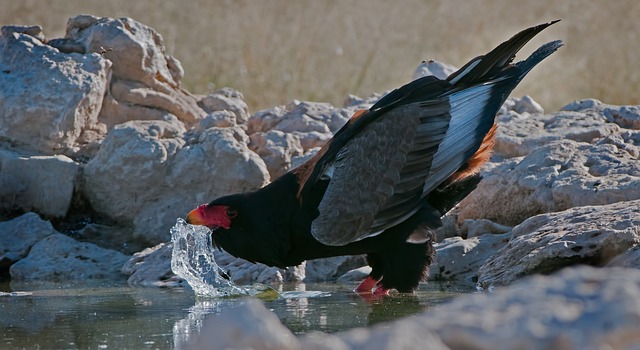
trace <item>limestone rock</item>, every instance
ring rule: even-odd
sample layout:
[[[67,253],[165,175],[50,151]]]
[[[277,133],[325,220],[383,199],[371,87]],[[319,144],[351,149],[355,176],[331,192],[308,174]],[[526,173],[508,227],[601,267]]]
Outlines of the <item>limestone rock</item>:
[[[327,103],[309,102],[301,102],[296,100],[291,102],[286,106],[278,106],[268,110],[259,111],[250,118],[248,124],[248,133],[251,134],[259,131],[266,132],[270,130],[276,130],[297,135],[304,151],[324,145],[339,128],[342,127],[351,116],[355,110],[352,108],[336,108]]]
[[[542,213],[564,210],[576,206],[599,205],[631,200],[640,198],[640,162],[633,155],[611,143],[605,143],[593,145],[568,140],[553,143],[535,150],[520,162],[507,162],[487,172],[477,188],[459,204],[458,219],[484,218],[506,225],[515,225],[532,216]]]
[[[616,256],[640,244],[640,211],[640,200],[636,200],[601,206],[587,206],[573,208],[562,212],[543,214],[533,217],[514,227],[509,243],[492,256],[479,270],[479,284],[483,287],[508,284],[521,277],[536,273],[550,273],[567,266],[578,264],[603,265]]]
[[[61,154],[74,155],[87,143],[95,139],[96,135],[88,137],[85,133],[94,133],[99,137],[107,131],[98,121],[98,116],[108,84],[108,79],[111,63],[98,54],[65,54],[50,46],[43,44],[39,38],[5,29],[0,40],[0,137],[21,148],[47,155]]]
[[[56,233],[50,222],[43,220],[35,213],[27,213],[10,221],[0,222],[0,273],[5,274],[12,264],[27,256],[31,247],[41,240],[50,235]]]
[[[478,279],[478,270],[487,260],[508,243],[512,233],[508,232],[500,234],[493,234],[489,233],[465,239],[458,237],[447,238],[435,245],[436,251],[436,259],[430,268],[430,280],[439,281],[437,280],[456,281],[471,283],[476,283]]]
[[[257,132],[250,135],[250,139],[249,148],[260,156],[264,161],[271,176],[271,179],[275,179],[285,173],[292,168],[292,157],[303,156],[303,150],[299,140],[296,136],[276,130],[271,130],[267,132]]]
[[[228,274],[233,282],[240,285],[247,285],[255,283],[259,283],[270,284],[288,282],[301,282],[304,278],[304,266],[301,268],[295,267],[291,267],[284,270],[276,267],[272,267],[259,263],[255,264],[240,258],[235,257],[225,251],[215,251],[214,257],[220,268]]]
[[[130,286],[155,287],[169,287],[182,286],[186,285],[185,281],[175,275],[171,269],[172,247],[172,243],[161,243],[159,245],[145,249],[142,251],[134,254],[124,265],[121,271],[125,274],[129,276],[127,281]]]
[[[65,235],[58,233],[54,233],[44,238],[32,247],[27,257],[13,264],[10,269],[11,278],[15,281],[48,281],[111,280],[123,280],[125,276],[120,270],[129,257],[119,252],[101,248],[93,244],[79,242]]]
[[[298,340],[285,326],[281,324],[277,316],[267,309],[260,301],[253,299],[248,300],[236,307],[232,307],[205,321],[199,336],[185,348],[190,349],[234,349],[279,350],[300,349],[300,344]]]
[[[184,215],[196,206],[225,194],[254,190],[263,186],[268,182],[269,176],[263,161],[247,148],[248,137],[241,128],[210,128],[191,136],[187,143],[182,137],[185,131],[183,124],[174,119],[167,121],[131,121],[116,127],[108,134],[97,155],[85,166],[83,191],[96,211],[120,222],[132,224],[134,228],[134,236],[155,244],[169,240],[169,229],[175,223],[175,219]]]
[[[634,349],[640,340],[640,307],[637,302],[637,296],[640,291],[640,271],[617,268],[599,269],[588,267],[566,269],[551,276],[536,276],[525,279],[508,288],[498,289],[494,292],[464,295],[419,315],[387,324],[368,328],[358,328],[328,335],[317,332],[299,338],[303,349],[369,349],[373,350],[429,348],[442,349],[475,349],[479,350],[500,349],[550,349],[567,350],[590,349]]]
[[[64,217],[70,208],[79,167],[77,163],[64,155],[50,156],[36,156],[16,153],[9,150],[0,149],[0,211],[9,211],[13,209],[19,209],[23,211],[35,211],[45,216],[54,217]]]
[[[518,113],[513,111],[499,116],[497,120],[499,126],[496,138],[495,153],[505,157],[511,157],[524,156],[553,141],[564,140],[571,140],[590,143],[606,136],[620,132],[620,126],[609,122],[604,116],[598,113],[588,112],[590,113],[565,111],[548,114],[532,114],[528,112]]]
[[[100,112],[100,120],[110,127],[128,120],[145,120],[156,119],[160,116],[168,114],[174,115],[186,124],[190,126],[207,114],[198,106],[195,98],[179,86],[184,73],[179,61],[166,53],[162,36],[153,29],[130,18],[115,19],[111,18],[101,18],[88,15],[81,15],[68,20],[65,38],[83,46],[86,52],[98,53],[113,63],[111,81],[104,107]]]
[[[426,76],[434,76],[440,79],[445,79],[451,74],[458,69],[455,67],[439,61],[430,59],[422,62],[416,69],[413,74],[412,79],[413,80]]]
[[[640,245],[638,245],[617,256],[608,262],[606,266],[611,267],[624,267],[640,269]]]
[[[229,88],[223,88],[212,93],[203,98],[199,102],[199,104],[204,111],[210,114],[219,111],[228,111],[234,114],[236,125],[242,125],[246,124],[250,117],[248,107],[244,101],[243,96],[239,91]]]
[[[171,270],[172,248],[172,243],[162,243],[154,247],[148,248],[135,254],[122,268],[122,272],[129,276],[128,284],[132,286],[161,287],[185,285],[185,281],[175,275]],[[214,254],[214,258],[221,269],[228,274],[233,282],[239,285],[250,285],[256,283],[270,284],[288,282],[301,282],[304,278],[304,264],[286,269],[281,269],[260,264],[255,264],[240,258],[236,258],[224,251],[216,250]]]
[[[306,262],[306,277],[305,282],[314,282],[335,280],[351,270],[359,268],[367,265],[366,261],[363,255],[359,255],[357,256],[342,256],[310,260]]]
[[[369,265],[363,266],[349,271],[345,273],[337,279],[338,283],[346,284],[353,283],[360,283],[371,273],[372,269]]]
[[[622,127],[630,129],[639,130],[640,128],[640,106],[635,105],[633,106],[606,106],[602,107],[602,111],[607,120],[611,122],[619,125]]]

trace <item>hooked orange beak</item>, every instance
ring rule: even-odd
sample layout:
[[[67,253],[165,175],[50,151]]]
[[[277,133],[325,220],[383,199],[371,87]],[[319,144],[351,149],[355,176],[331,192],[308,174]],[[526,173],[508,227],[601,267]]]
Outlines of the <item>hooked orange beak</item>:
[[[206,216],[204,215],[203,210],[206,205],[202,205],[194,209],[187,214],[186,221],[188,224],[197,225],[202,225],[206,226],[207,223],[205,219]]]

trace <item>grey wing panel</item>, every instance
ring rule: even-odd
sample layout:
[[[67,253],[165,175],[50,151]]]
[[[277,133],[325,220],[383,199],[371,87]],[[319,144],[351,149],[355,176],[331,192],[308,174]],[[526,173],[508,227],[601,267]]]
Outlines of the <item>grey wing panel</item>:
[[[381,210],[376,214],[374,222],[371,228],[372,233],[378,232],[395,225],[405,220],[417,211],[424,193],[424,185],[431,173],[434,157],[444,139],[449,127],[450,118],[448,101],[441,101],[421,105],[420,116],[420,123],[416,130],[413,144],[407,156],[407,160],[400,173],[400,179],[396,184],[394,195],[387,200]]]
[[[401,179],[401,172],[406,163],[407,156],[413,146],[420,120],[418,104],[412,104],[393,109],[368,125],[348,142],[338,153],[331,167],[330,176],[331,180],[318,207],[319,215],[312,223],[311,228],[312,235],[323,244],[332,245],[342,245],[365,238],[370,234],[375,215],[395,192],[395,187]]]

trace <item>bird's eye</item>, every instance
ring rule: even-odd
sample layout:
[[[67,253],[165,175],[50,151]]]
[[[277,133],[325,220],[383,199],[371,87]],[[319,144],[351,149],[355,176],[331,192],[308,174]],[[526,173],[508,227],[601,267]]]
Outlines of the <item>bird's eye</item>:
[[[226,216],[229,218],[234,218],[238,215],[238,211],[236,209],[232,208],[227,208],[226,212]]]

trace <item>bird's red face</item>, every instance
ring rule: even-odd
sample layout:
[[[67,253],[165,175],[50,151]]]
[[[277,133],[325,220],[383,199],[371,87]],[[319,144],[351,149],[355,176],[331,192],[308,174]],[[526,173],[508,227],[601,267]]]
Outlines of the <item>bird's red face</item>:
[[[199,206],[195,209],[188,213],[186,220],[189,224],[206,226],[213,230],[221,228],[228,229],[232,226],[232,220],[236,217],[238,213],[235,209],[225,205],[214,205],[204,204]]]

